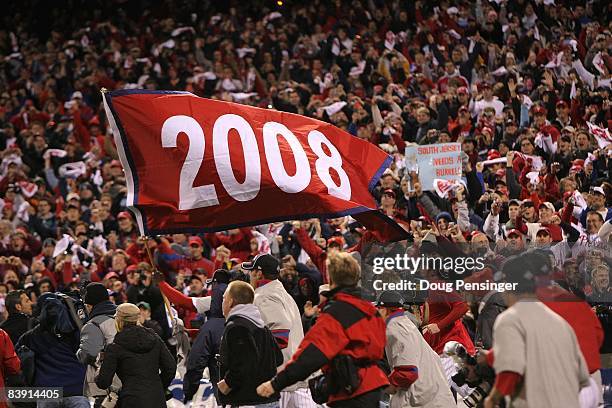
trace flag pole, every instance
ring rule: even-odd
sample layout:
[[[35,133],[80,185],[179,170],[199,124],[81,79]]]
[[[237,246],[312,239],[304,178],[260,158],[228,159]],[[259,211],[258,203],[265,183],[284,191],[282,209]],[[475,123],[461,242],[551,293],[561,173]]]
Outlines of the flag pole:
[[[157,267],[156,263],[154,262],[152,254],[150,249],[149,244],[150,237],[146,236],[140,236],[144,241],[146,250],[150,263],[154,269],[154,273],[162,273]],[[172,312],[170,303],[168,299],[164,293],[160,290],[168,316],[170,317],[170,321],[172,325],[174,325]]]

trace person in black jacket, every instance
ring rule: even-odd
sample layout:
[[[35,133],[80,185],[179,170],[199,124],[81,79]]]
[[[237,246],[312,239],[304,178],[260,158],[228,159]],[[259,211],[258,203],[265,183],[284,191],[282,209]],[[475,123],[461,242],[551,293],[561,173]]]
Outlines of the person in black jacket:
[[[217,361],[215,357],[219,352],[220,346],[225,324],[222,308],[223,296],[228,285],[225,283],[213,283],[210,310],[206,321],[199,331],[187,359],[187,370],[183,380],[183,389],[185,396],[185,403],[191,400],[197,391],[202,374],[205,368],[208,367],[211,382],[216,396],[217,396],[217,383],[220,379],[217,365]]]
[[[141,302],[146,302],[149,306],[150,314],[150,318],[161,326],[162,332],[161,338],[166,341],[171,337],[172,331],[167,322],[166,311],[165,306],[161,292],[158,286],[153,284],[152,276],[153,272],[152,268],[148,263],[140,262],[136,267],[136,273],[138,277],[138,284],[129,286],[127,290],[127,301],[137,305]]]
[[[90,406],[88,399],[83,394],[83,386],[87,367],[77,359],[76,352],[79,347],[79,331],[76,325],[67,322],[68,316],[68,311],[65,305],[52,293],[45,293],[37,300],[41,311],[40,322],[35,328],[24,333],[16,345],[16,351],[25,346],[34,353],[32,372],[34,376],[30,379],[26,378],[27,385],[35,387],[59,387],[63,390],[62,401],[64,405],[79,408],[86,408]],[[28,373],[24,371],[24,376],[28,378]]]
[[[17,344],[20,337],[27,331],[33,328],[36,324],[36,320],[32,316],[32,302],[27,294],[24,290],[16,290],[8,293],[5,299],[5,304],[8,314],[8,318],[0,324],[0,328],[7,332],[10,337],[13,344]]]
[[[278,401],[280,397],[278,393],[267,397],[262,397],[257,394],[256,387],[261,383],[269,380],[275,375],[277,368],[283,361],[283,356],[272,334],[265,326],[259,310],[253,303],[255,293],[251,285],[242,281],[232,281],[223,295],[223,313],[226,319],[226,323],[220,348],[220,376],[222,380],[218,382],[219,399],[222,405],[241,406],[254,406],[270,408],[279,407]]]
[[[165,391],[174,377],[176,370],[176,362],[161,339],[152,329],[145,328],[137,324],[140,314],[140,310],[135,304],[125,303],[118,307],[115,317],[118,332],[113,342],[106,347],[102,364],[99,373],[95,379],[96,385],[103,390],[111,386],[114,374],[117,374],[122,384],[117,407],[122,408],[130,407],[165,408],[166,404]]]
[[[163,330],[160,324],[155,320],[151,319],[151,307],[148,303],[143,301],[137,304],[140,310],[140,315],[139,322],[143,327],[152,329],[158,336],[163,337]]]

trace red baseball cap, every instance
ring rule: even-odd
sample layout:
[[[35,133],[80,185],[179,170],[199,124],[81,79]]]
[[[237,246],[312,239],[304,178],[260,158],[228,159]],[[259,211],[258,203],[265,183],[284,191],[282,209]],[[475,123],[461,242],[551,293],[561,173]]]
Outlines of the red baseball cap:
[[[551,234],[549,228],[541,226],[541,227],[537,229],[539,230],[537,230],[536,235],[540,234],[540,232],[545,232],[550,236]]]
[[[533,109],[533,113],[536,115],[543,114],[545,115],[547,112],[547,111],[544,107],[540,106],[535,106]]]
[[[477,230],[475,230],[470,233],[471,240],[472,239],[473,239],[477,236],[482,234],[485,235],[484,232]]]
[[[570,168],[570,172],[571,171],[579,172],[583,170],[583,166],[578,165],[574,165]]]
[[[107,280],[113,278],[119,279],[119,275],[115,272],[109,272],[104,276],[103,280]]]
[[[480,90],[486,89],[490,89],[491,87],[491,85],[487,82],[482,82],[476,86]]]
[[[516,235],[520,237],[523,235],[521,231],[517,229],[512,229],[507,233],[507,237],[510,237],[512,235]]]
[[[199,246],[203,246],[203,242],[201,238],[197,236],[193,236],[188,239],[188,241],[189,245],[196,244]]]
[[[565,108],[569,108],[569,104],[565,101],[564,100],[560,100],[556,103],[556,107],[558,108],[561,107]]]
[[[496,159],[501,157],[500,152],[494,149],[492,149],[488,151],[487,160],[491,160]],[[484,131],[484,128],[483,129]]]
[[[132,218],[131,214],[127,211],[122,211],[117,215],[117,219],[119,219],[126,218],[131,220]]]
[[[327,240],[327,245],[329,246],[333,244],[337,245],[342,248],[344,244],[344,239],[340,236],[333,236]]]

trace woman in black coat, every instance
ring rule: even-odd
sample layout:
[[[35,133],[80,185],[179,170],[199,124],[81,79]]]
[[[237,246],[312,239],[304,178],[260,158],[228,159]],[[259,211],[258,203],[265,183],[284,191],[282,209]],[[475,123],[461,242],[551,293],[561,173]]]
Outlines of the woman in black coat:
[[[141,326],[137,323],[140,311],[136,305],[129,303],[124,303],[117,308],[115,318],[118,331],[113,342],[106,347],[102,364],[99,373],[95,379],[96,385],[102,389],[108,389],[112,382],[113,377],[116,373],[122,383],[117,407],[129,407],[166,408],[165,391],[176,374],[176,362],[159,336],[152,330]]]

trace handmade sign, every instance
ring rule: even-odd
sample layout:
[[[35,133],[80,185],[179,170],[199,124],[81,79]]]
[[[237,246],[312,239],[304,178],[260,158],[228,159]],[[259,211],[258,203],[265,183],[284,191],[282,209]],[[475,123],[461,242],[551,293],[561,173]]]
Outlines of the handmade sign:
[[[418,168],[419,179],[423,191],[429,191],[434,190],[434,179],[439,179],[453,181],[457,181],[461,178],[462,172],[461,143],[442,143],[440,144],[418,146],[408,146],[405,153],[406,161],[406,168],[411,169]]]

